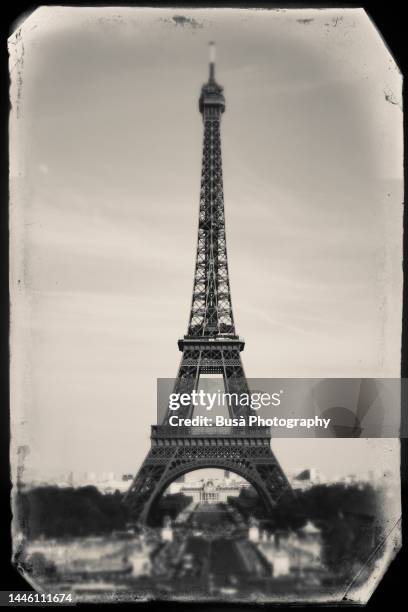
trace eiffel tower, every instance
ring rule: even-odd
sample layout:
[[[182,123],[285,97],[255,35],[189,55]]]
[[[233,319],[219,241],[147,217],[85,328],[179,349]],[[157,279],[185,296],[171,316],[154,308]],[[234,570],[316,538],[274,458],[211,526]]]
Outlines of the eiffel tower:
[[[242,364],[240,352],[244,349],[244,341],[236,333],[231,300],[226,243],[220,130],[221,117],[225,110],[225,100],[222,87],[215,81],[215,45],[210,43],[209,80],[202,86],[198,109],[202,115],[204,128],[198,235],[192,302],[187,334],[177,342],[182,355],[173,393],[188,393],[197,390],[201,374],[219,374],[223,379],[225,393],[234,394],[232,398],[238,398],[244,393],[250,393]],[[135,521],[147,523],[151,507],[171,482],[186,473],[201,468],[219,468],[235,472],[252,484],[267,508],[273,506],[284,492],[290,490],[290,486],[270,447],[271,434],[269,427],[193,428],[169,426],[170,411],[168,409],[162,423],[151,427],[151,448],[125,497]],[[242,406],[238,399],[229,403],[228,408],[230,417],[244,417],[246,424],[249,413],[248,406]],[[193,415],[194,405],[181,406],[177,413],[179,417],[189,418]]]

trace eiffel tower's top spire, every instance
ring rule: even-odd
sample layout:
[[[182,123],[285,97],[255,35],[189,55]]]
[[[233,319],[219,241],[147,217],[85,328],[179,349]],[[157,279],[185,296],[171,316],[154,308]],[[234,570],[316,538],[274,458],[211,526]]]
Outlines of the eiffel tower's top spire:
[[[225,108],[225,100],[223,94],[223,87],[218,84],[215,79],[215,57],[216,51],[214,42],[210,42],[209,45],[210,60],[209,65],[209,77],[207,82],[202,87],[199,102],[199,111],[204,114],[205,108],[218,108],[219,112],[224,112]]]
[[[209,57],[210,61],[209,66],[209,82],[214,84],[215,80],[215,69],[216,49],[215,44],[213,41],[209,43]]]

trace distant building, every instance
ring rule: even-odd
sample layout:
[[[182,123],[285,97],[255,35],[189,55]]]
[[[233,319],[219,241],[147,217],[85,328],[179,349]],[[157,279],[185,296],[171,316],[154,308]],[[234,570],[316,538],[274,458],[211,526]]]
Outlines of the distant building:
[[[302,471],[292,478],[291,484],[293,489],[306,489],[316,485],[324,483],[325,481],[320,472],[315,468],[307,468]]]
[[[232,481],[228,478],[219,481],[215,480],[201,480],[197,482],[185,483],[179,487],[177,492],[183,493],[185,495],[193,498],[193,502],[206,503],[225,503],[228,501],[228,497],[235,497],[239,495],[242,489],[251,486],[244,481]],[[170,485],[170,492],[174,492],[173,491]]]

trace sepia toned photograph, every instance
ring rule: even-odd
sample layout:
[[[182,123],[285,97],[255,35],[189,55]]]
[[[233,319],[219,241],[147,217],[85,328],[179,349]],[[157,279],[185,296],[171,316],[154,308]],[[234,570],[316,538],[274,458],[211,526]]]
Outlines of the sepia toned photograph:
[[[367,604],[401,547],[400,439],[406,435],[400,422],[403,283],[403,134],[402,73],[376,25],[363,8],[175,8],[40,6],[17,22],[8,40],[10,83],[9,153],[11,478],[13,564],[42,603],[146,601]]]

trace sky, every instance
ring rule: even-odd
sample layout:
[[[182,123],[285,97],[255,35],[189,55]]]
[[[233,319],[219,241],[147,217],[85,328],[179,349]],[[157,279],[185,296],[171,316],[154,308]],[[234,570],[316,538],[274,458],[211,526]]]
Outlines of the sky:
[[[247,377],[399,377],[402,292],[402,149],[401,74],[381,38],[362,9],[276,10],[41,7],[26,19],[9,39],[12,111],[10,125],[12,352],[12,411],[14,442],[30,445],[27,467],[45,476],[55,470],[135,472],[149,449],[150,426],[156,417],[156,378],[176,376],[180,358],[176,340],[186,333],[191,297],[197,232],[202,133],[197,97],[208,73],[208,41],[217,41],[216,79],[224,86],[227,108],[221,122],[228,259],[236,331],[247,340],[243,360]],[[272,445],[284,469],[306,466],[320,467],[328,473],[367,471],[377,465],[398,465],[398,442],[386,440],[276,440]]]

